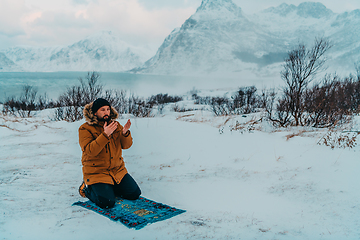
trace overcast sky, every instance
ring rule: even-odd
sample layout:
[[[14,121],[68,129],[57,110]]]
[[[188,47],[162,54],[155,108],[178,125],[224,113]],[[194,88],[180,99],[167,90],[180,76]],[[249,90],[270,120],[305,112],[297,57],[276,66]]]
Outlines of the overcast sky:
[[[143,45],[147,43],[158,47],[164,39],[174,28],[178,27],[195,12],[197,7],[201,5],[201,0],[56,0],[0,0],[0,49],[18,45],[41,46],[69,45],[90,35],[102,31],[113,31],[121,35],[124,40],[135,45]],[[272,6],[277,6],[284,3],[297,5],[305,1],[297,0],[232,0],[242,9],[245,14],[252,14]],[[318,0],[328,8],[337,13],[360,9],[360,0]]]

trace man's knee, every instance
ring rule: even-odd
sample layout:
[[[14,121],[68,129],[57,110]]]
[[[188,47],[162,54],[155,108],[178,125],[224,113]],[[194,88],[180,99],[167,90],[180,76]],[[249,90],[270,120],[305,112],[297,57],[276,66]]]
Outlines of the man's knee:
[[[134,192],[124,195],[123,198],[130,200],[134,200],[138,199],[141,194],[141,191],[139,187],[137,187]]]
[[[110,199],[103,197],[99,196],[96,202],[95,202],[99,207],[104,208],[110,208],[114,207],[115,203],[115,200],[114,199]]]
[[[101,183],[99,184],[90,185],[85,193],[86,196],[93,202],[98,206],[102,208],[112,208],[115,204],[115,198],[111,185]]]

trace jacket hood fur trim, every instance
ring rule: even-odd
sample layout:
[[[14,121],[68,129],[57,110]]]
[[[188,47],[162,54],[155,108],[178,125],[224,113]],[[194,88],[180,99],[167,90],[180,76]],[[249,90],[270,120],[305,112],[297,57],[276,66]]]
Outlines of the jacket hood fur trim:
[[[95,125],[99,123],[97,118],[94,114],[91,109],[92,109],[93,102],[90,103],[86,105],[85,106],[83,112],[86,122],[90,125]],[[119,115],[115,108],[111,106],[110,109],[110,117],[109,115],[110,120],[112,120],[117,119]]]

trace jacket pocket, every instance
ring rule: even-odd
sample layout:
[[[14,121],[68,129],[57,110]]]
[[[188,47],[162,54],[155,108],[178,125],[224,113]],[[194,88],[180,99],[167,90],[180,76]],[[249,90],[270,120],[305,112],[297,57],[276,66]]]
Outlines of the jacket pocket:
[[[105,160],[99,159],[93,159],[95,160],[89,159],[91,160],[87,160],[83,162],[83,166],[86,167],[106,167],[106,163]]]

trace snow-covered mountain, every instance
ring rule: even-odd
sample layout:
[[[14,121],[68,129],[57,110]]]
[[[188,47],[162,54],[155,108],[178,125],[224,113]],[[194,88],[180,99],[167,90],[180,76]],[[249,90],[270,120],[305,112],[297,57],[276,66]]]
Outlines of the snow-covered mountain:
[[[334,47],[328,52],[329,62],[333,69],[344,68],[353,69],[354,63],[360,59],[360,10],[337,14],[328,9],[322,3],[304,2],[297,6],[284,3],[277,7],[272,7],[253,15],[247,15],[236,5],[230,0],[203,0],[199,8],[181,27],[176,29],[166,38],[154,57],[150,59],[142,66],[132,70],[133,72],[167,74],[178,74],[216,72],[240,72],[245,70],[256,71],[278,69],[281,65],[287,52],[301,42],[311,46],[316,37],[324,37],[329,39]]]
[[[93,71],[103,71],[116,72],[128,70],[141,64],[151,57],[152,52],[150,49],[135,47],[128,44],[121,40],[121,38],[112,32],[102,32],[65,47],[16,47],[7,49],[3,52],[4,56],[17,65],[22,67],[26,71]]]
[[[22,71],[22,68],[20,67],[11,60],[3,53],[0,52],[0,71],[9,72]]]
[[[252,72],[269,75],[278,75],[286,53],[300,43],[304,43],[311,47],[316,37],[324,37],[330,40],[333,46],[327,55],[328,59],[329,70],[333,72],[354,71],[354,63],[360,61],[360,10],[342,13],[335,13],[322,4],[314,2],[304,2],[297,6],[284,3],[276,7],[272,7],[252,15],[248,15],[238,6],[230,0],[204,0],[193,15],[183,23],[181,27],[174,29],[166,38],[155,54],[151,49],[135,47],[126,43],[118,36],[111,32],[102,32],[65,47],[16,47],[7,49],[0,54],[0,71],[108,71],[112,72],[127,71],[141,73],[182,75],[187,74]]]

